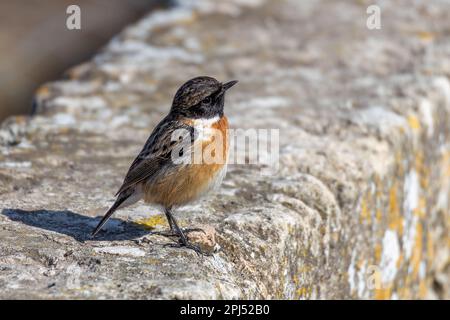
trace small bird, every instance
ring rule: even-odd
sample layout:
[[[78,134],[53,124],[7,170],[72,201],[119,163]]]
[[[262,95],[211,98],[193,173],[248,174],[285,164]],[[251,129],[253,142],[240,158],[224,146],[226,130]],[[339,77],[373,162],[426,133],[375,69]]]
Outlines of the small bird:
[[[192,249],[198,253],[202,253],[199,247],[193,244],[189,243],[185,233],[195,229],[181,229],[173,215],[173,209],[198,199],[220,185],[226,173],[228,154],[228,121],[224,113],[224,100],[226,91],[236,84],[236,80],[222,83],[211,77],[201,76],[192,79],[183,84],[176,93],[169,113],[154,129],[141,151],[132,163],[127,173],[123,183],[116,195],[116,201],[106,213],[93,232],[92,237],[96,235],[115,211],[133,204],[142,199],[147,203],[157,205],[163,208],[170,228],[168,235],[178,236],[179,240],[174,246]],[[222,149],[216,150],[220,161],[191,161],[195,156],[195,150],[206,150],[213,142]],[[214,130],[221,134],[212,136],[209,132]]]

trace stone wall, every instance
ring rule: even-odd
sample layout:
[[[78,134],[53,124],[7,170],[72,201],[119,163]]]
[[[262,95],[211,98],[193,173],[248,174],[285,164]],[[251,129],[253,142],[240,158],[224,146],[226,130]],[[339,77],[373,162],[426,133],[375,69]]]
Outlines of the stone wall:
[[[288,299],[345,298],[449,298],[450,148],[450,48],[449,13],[446,2],[377,1],[382,11],[381,30],[366,29],[366,1],[279,1],[239,0],[220,2],[212,1],[185,2],[169,11],[154,12],[118,35],[93,59],[68,71],[66,79],[44,85],[36,94],[38,113],[33,119],[11,118],[0,128],[0,239],[0,298],[272,298]],[[109,205],[129,165],[153,128],[167,111],[176,88],[190,77],[205,74],[224,80],[241,80],[227,98],[226,112],[233,128],[280,128],[280,169],[274,175],[263,175],[259,166],[232,165],[219,193],[176,213],[184,225],[206,227],[209,238],[198,240],[217,251],[212,257],[199,257],[192,251],[164,247],[167,239],[148,232],[167,228],[162,213],[142,203],[118,212],[98,239],[91,240],[89,234]]]

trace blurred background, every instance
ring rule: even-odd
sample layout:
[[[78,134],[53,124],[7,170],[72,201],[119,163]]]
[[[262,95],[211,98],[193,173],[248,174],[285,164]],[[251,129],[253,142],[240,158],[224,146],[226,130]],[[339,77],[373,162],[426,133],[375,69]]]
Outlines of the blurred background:
[[[60,78],[65,70],[89,58],[123,28],[152,10],[168,7],[173,3],[168,0],[82,0],[76,1],[70,0],[1,0],[0,5],[0,122],[10,115],[30,113],[32,109],[32,98],[34,92],[42,83]],[[66,29],[67,7],[72,4],[76,4],[83,8],[81,14],[82,30],[70,30]]]

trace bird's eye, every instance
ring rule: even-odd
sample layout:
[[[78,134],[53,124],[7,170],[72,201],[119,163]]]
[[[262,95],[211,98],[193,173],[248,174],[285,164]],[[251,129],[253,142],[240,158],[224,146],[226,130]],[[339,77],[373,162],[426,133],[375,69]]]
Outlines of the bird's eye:
[[[209,97],[205,98],[202,102],[202,104],[210,104],[212,101],[211,97]]]

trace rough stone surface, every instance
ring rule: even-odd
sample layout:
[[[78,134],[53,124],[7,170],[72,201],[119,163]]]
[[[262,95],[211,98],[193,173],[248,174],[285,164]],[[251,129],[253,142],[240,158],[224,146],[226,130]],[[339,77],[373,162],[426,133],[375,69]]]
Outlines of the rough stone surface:
[[[449,298],[450,91],[450,14],[447,1],[378,1],[382,11],[382,30],[366,29],[366,1],[188,1],[171,10],[153,13],[120,33],[93,60],[69,70],[67,79],[44,85],[37,93],[39,114],[32,119],[15,118],[2,126],[0,156],[0,298],[333,298]],[[88,235],[113,200],[112,195],[120,184],[126,170],[153,127],[167,111],[176,88],[188,78],[206,73],[222,80],[239,79],[240,83],[227,98],[227,113],[233,128],[280,128],[280,170],[272,175],[262,174],[259,166],[232,165],[219,193],[176,213],[185,226],[207,225],[215,229],[215,240],[220,248],[212,257],[199,257],[192,251],[164,247],[168,240],[149,232],[167,228],[162,213],[141,203],[118,212],[98,239],[91,240]]]

